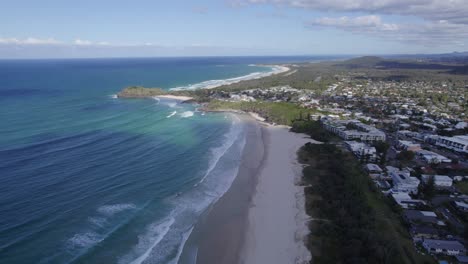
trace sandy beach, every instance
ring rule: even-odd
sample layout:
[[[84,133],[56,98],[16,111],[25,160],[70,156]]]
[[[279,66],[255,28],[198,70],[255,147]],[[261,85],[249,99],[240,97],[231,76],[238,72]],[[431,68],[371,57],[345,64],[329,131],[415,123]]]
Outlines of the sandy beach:
[[[195,227],[185,246],[180,263],[193,263],[214,264],[227,263],[231,264],[243,263],[247,264],[270,263],[308,263],[311,257],[309,252],[304,245],[303,240],[309,231],[306,225],[308,217],[305,213],[304,192],[303,188],[295,184],[301,179],[302,167],[297,161],[297,151],[303,144],[313,141],[305,135],[289,132],[287,127],[269,126],[264,124],[247,115],[240,115],[247,123],[247,140],[238,174],[228,192],[210,208]]]
[[[157,98],[164,98],[177,100],[184,101],[189,101],[194,99],[192,97],[184,96],[168,95],[160,95],[158,96],[154,96]]]
[[[307,218],[304,207],[304,189],[296,184],[301,178],[301,166],[297,161],[297,150],[311,139],[302,134],[289,132],[287,128],[270,126],[263,128],[263,131],[266,153],[258,178],[256,189],[248,215],[248,223],[244,245],[239,263],[251,264],[258,263],[307,263],[310,259],[310,253],[304,245],[303,240],[308,231],[306,224]]]

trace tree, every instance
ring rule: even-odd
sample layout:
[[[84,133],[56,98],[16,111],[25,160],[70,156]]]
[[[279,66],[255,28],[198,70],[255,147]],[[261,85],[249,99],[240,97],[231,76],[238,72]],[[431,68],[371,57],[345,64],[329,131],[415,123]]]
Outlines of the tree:
[[[431,199],[435,194],[435,182],[434,177],[435,176],[431,175],[423,186],[420,191],[421,191],[426,199]]]
[[[397,159],[403,162],[409,162],[413,160],[415,156],[414,152],[405,150],[404,150],[397,154]]]
[[[387,152],[390,146],[387,142],[383,141],[378,141],[374,143],[374,148],[375,146],[376,150],[380,157],[380,164],[383,165],[385,164],[386,160]]]

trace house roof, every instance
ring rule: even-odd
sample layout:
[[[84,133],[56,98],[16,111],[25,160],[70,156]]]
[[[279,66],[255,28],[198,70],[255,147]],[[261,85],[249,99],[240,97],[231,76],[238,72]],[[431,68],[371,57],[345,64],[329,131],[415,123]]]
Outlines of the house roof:
[[[404,213],[405,216],[408,220],[413,221],[418,221],[427,223],[438,224],[439,221],[436,214],[434,212],[428,211],[409,210],[405,210]]]
[[[460,256],[456,256],[457,261],[461,263],[468,263],[468,256],[458,255]]]
[[[414,234],[422,234],[435,235],[439,235],[439,233],[440,233],[438,229],[428,226],[414,225],[416,226],[412,226],[411,231]]]
[[[424,242],[424,244],[431,248],[440,249],[452,250],[463,251],[465,250],[465,248],[461,243],[457,241],[441,240],[425,239]]]
[[[366,166],[369,171],[375,171],[382,172],[382,170],[378,165],[371,163],[367,164]]]

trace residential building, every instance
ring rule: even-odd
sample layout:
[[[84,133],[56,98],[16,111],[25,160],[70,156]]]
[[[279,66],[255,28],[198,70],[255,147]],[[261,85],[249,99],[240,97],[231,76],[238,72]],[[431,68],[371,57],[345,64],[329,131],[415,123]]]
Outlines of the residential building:
[[[377,153],[375,147],[372,147],[366,144],[361,142],[351,141],[345,141],[350,151],[360,160],[364,160],[369,162],[373,162],[377,161],[378,158]]]
[[[372,126],[364,124],[358,121],[354,120],[338,120],[334,121],[330,120],[324,120],[323,125],[325,129],[337,135],[345,140],[358,140],[370,142],[381,141],[385,141],[386,137],[385,133]]]
[[[443,226],[446,224],[438,218],[435,212],[429,211],[409,210],[405,210],[404,213],[404,217],[407,222],[413,224],[423,224],[436,225]]]
[[[401,206],[402,208],[406,209],[410,208],[414,208],[419,205],[424,205],[426,204],[425,201],[413,199],[410,197],[408,193],[404,192],[393,192],[392,190],[391,194],[390,194],[397,204]]]
[[[448,176],[444,175],[429,175],[423,174],[425,175],[421,175],[422,181],[427,184],[431,177],[434,179],[434,186],[437,188],[444,189],[442,188],[447,188],[451,187],[453,183],[453,179]]]
[[[418,187],[420,183],[420,180],[415,177],[411,177],[409,172],[405,170],[401,170],[395,169],[397,170],[393,170],[389,171],[389,175],[390,175],[393,181],[393,186],[392,190],[395,192],[404,192],[408,193],[415,194],[418,192]]]
[[[451,159],[431,151],[425,150],[423,149],[416,152],[416,153],[429,164],[448,163],[452,162],[451,161]]]
[[[456,258],[459,264],[468,264],[468,256],[463,255],[459,255],[457,256],[456,257]]]
[[[461,243],[457,241],[443,240],[428,239],[424,239],[422,245],[429,253],[434,254],[441,254],[453,256],[457,256],[462,254],[465,252],[465,248]]]
[[[367,164],[366,165],[366,171],[371,174],[379,174],[383,172],[383,171],[377,164],[369,163]]]
[[[439,146],[459,152],[466,153],[468,153],[468,135],[463,135],[465,136],[444,137],[438,137],[435,144]]]
[[[418,225],[412,225],[410,229],[410,233],[413,239],[413,240],[432,239],[438,239],[444,237],[446,234],[446,232],[430,226]]]
[[[468,204],[462,201],[454,201],[455,206],[460,210],[466,212],[468,212]]]
[[[421,148],[420,144],[414,143],[410,141],[400,140],[399,139],[398,146],[399,148],[403,150],[416,152],[417,151],[421,150]]]

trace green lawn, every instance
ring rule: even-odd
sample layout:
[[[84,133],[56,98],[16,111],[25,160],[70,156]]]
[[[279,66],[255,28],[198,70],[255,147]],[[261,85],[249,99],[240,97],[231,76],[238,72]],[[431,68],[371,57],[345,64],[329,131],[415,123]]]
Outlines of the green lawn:
[[[285,102],[267,102],[263,101],[251,102],[231,102],[215,100],[211,100],[206,106],[206,110],[240,110],[250,112],[254,112],[265,118],[269,122],[273,122],[279,124],[288,125],[292,125],[293,121],[301,118],[301,114],[305,118],[310,114],[314,113],[314,110],[304,108],[297,105],[297,104]]]

